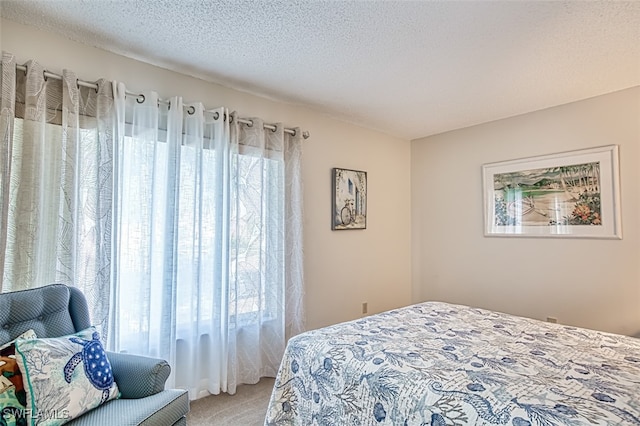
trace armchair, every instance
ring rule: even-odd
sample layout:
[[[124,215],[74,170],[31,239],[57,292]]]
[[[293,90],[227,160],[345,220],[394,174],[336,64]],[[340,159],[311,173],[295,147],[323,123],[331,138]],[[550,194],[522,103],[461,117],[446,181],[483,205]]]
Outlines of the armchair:
[[[165,382],[171,372],[170,367],[165,360],[128,354],[107,352],[115,380],[121,393],[121,398],[107,402],[68,423],[73,426],[90,425],[126,425],[169,426],[186,425],[186,415],[190,409],[187,391],[175,389],[164,390]],[[91,326],[86,300],[81,291],[76,288],[60,284],[51,284],[43,287],[16,292],[0,293],[0,345],[7,343],[29,329],[33,329],[38,337],[57,337],[75,333]]]

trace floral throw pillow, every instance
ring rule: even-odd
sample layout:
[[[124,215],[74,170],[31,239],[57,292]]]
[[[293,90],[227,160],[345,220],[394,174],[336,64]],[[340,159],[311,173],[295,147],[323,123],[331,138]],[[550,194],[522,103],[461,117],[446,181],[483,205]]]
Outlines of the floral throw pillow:
[[[32,329],[30,329],[20,335],[15,339],[4,344],[4,345],[0,346],[0,353],[3,353],[4,350],[10,347],[14,347],[15,345],[15,341],[20,338],[25,339],[32,339],[37,337],[35,331]],[[11,349],[11,350],[13,355],[13,349]]]
[[[31,340],[17,339],[16,344],[16,358],[23,375],[26,393],[27,411],[30,415],[30,425],[56,426],[63,424],[108,401],[119,397],[120,393],[113,377],[111,366],[97,332],[93,326],[76,334],[55,338],[40,338]]]
[[[24,389],[22,376],[15,355],[15,339],[0,347],[0,425],[13,426],[21,426],[26,425],[26,394]],[[20,338],[27,339],[37,338],[33,330],[29,330],[18,337]]]

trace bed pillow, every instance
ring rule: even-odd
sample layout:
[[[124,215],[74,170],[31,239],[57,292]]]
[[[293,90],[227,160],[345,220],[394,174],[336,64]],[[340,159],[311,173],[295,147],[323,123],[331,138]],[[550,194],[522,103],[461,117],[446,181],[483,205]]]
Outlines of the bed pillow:
[[[35,425],[55,426],[63,424],[108,401],[119,397],[120,393],[113,377],[110,364],[95,327],[91,327],[76,334],[54,338],[47,338],[28,340],[20,339],[16,340],[16,358],[23,375],[26,394],[27,412],[32,414],[30,424]]]
[[[23,423],[26,418],[26,395],[23,384],[22,375],[16,360],[15,353],[15,339],[0,347],[0,424],[11,426]],[[33,330],[28,330],[17,338],[28,339],[36,338],[36,334]]]

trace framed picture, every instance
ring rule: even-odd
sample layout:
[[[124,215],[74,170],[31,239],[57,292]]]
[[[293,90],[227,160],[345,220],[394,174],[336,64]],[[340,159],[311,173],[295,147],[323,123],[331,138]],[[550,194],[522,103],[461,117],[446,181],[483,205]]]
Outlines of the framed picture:
[[[564,237],[622,239],[620,210],[618,146],[614,145],[599,147],[482,165],[484,196],[485,236]]]
[[[339,168],[333,168],[332,173],[332,230],[366,229],[367,207],[367,173],[363,171],[359,171]]]

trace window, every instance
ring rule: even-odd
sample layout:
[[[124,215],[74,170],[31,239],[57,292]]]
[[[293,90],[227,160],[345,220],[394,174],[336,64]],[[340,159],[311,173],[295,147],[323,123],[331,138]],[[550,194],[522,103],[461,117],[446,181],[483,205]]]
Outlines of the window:
[[[177,153],[176,166],[171,167],[170,144],[149,139],[127,136],[120,151],[120,166],[117,227],[118,243],[119,332],[121,348],[139,352],[142,348],[136,349],[141,336],[168,333],[166,315],[175,315],[175,336],[194,333],[207,334],[221,319],[237,327],[259,325],[267,321],[281,321],[281,308],[284,295],[284,197],[282,190],[284,179],[284,165],[282,160],[241,153],[232,154],[229,164],[225,165],[216,149],[191,146],[184,140]],[[227,166],[231,172],[228,179],[220,170]],[[130,310],[127,306],[143,307]]]

